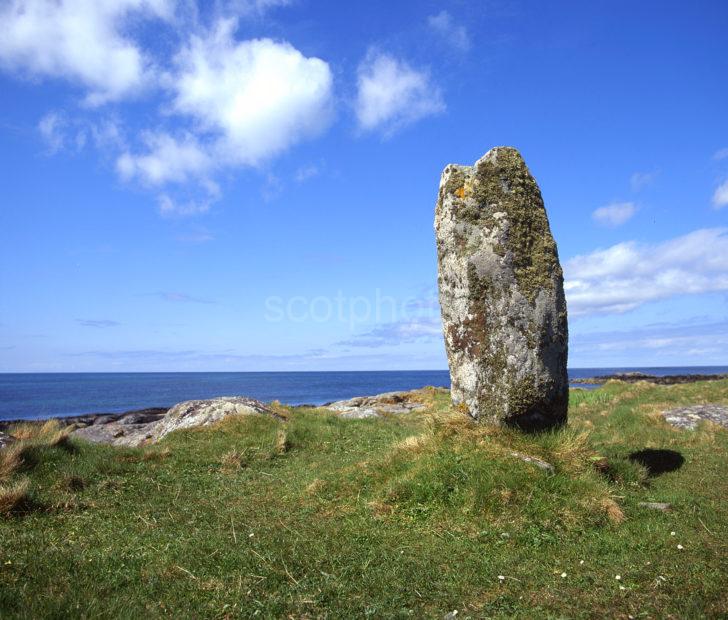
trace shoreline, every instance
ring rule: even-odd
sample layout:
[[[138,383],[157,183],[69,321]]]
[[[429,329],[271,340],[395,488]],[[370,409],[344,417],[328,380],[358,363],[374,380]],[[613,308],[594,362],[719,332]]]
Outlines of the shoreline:
[[[57,420],[65,426],[77,425],[78,428],[113,423],[128,424],[146,424],[161,419],[174,405],[166,407],[147,407],[118,412],[94,412],[85,414],[51,415],[47,417],[0,419],[0,432],[6,432],[12,426],[19,424],[28,424],[42,423],[52,420]],[[579,389],[586,389],[580,386],[594,386],[598,387],[609,381],[620,381],[628,383],[646,382],[658,385],[672,385],[728,379],[728,373],[702,374],[655,375],[638,372],[627,372],[581,378],[574,378],[569,381],[570,388]],[[307,408],[324,407],[332,403],[328,402],[319,405],[308,403],[285,405],[294,408]]]

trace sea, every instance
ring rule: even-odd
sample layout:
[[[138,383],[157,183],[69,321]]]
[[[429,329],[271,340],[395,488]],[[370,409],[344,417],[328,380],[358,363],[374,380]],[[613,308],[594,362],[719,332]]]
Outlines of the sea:
[[[97,413],[116,413],[152,407],[168,407],[186,400],[236,395],[249,396],[266,402],[274,400],[293,405],[306,404],[319,405],[337,400],[392,391],[414,389],[429,385],[450,387],[448,370],[410,371],[253,372],[219,372],[105,373],[0,373],[0,420],[39,419]],[[570,379],[637,371],[657,375],[728,373],[728,366],[693,367],[577,368],[569,369]]]

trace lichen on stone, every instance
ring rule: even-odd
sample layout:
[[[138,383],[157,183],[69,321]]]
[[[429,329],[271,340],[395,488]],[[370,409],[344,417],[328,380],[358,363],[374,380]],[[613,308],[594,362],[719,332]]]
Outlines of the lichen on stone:
[[[565,421],[568,384],[566,376],[567,332],[562,270],[539,188],[517,150],[507,147],[498,147],[490,151],[472,167],[449,165],[442,175],[435,220],[438,254],[438,279],[446,346],[451,373],[453,401],[466,404],[471,416],[503,423],[521,423],[528,419],[543,425]]]

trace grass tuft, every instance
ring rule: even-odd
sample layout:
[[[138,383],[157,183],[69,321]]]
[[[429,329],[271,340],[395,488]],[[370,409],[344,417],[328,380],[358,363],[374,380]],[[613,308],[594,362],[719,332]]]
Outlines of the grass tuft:
[[[0,484],[0,515],[4,516],[8,516],[21,509],[29,500],[29,493],[30,483],[28,479],[22,479],[20,480],[6,484]]]

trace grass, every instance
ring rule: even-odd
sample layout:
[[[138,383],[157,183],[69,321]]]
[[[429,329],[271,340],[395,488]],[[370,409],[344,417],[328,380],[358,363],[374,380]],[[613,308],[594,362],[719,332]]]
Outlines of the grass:
[[[728,615],[728,431],[705,423],[695,431],[680,431],[665,425],[658,413],[665,408],[702,402],[728,403],[728,381],[672,386],[609,383],[595,392],[572,391],[569,426],[561,431],[530,436],[477,425],[452,410],[446,393],[426,389],[417,396],[428,405],[425,412],[363,420],[341,420],[320,410],[284,410],[287,423],[260,416],[228,419],[216,427],[176,432],[155,447],[118,449],[70,440],[55,426],[19,429],[24,441],[0,452],[0,617],[111,617],[440,618],[457,608],[459,617],[719,617]],[[628,455],[647,448],[678,451],[685,461],[681,468],[655,477]],[[555,466],[553,475],[513,454],[537,457]],[[646,501],[669,502],[673,510],[664,512],[639,506]]]

